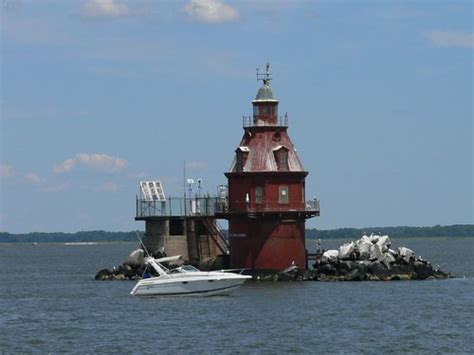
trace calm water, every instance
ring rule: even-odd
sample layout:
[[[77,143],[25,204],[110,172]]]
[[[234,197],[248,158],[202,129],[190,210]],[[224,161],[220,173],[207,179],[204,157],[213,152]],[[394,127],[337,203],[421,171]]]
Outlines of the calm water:
[[[452,239],[423,239],[395,240],[393,245],[410,247],[418,254],[447,270],[454,272],[460,278],[438,281],[326,283],[318,282],[292,283],[249,283],[230,296],[203,298],[159,298],[139,299],[128,296],[134,282],[99,282],[92,279],[99,269],[119,264],[137,244],[125,243],[72,246],[56,244],[42,245],[0,245],[0,352],[135,352],[172,353],[221,352],[225,353],[284,352],[326,352],[333,353],[362,352],[366,353],[405,352],[473,352],[474,280],[474,239],[451,238]],[[322,242],[327,249],[341,244],[342,240]]]

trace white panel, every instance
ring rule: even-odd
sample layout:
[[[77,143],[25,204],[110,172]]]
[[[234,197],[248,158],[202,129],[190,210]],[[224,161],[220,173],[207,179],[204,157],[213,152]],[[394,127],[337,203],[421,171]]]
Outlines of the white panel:
[[[166,199],[164,191],[162,185],[160,181],[141,181],[140,184],[141,190],[146,201],[166,201]]]

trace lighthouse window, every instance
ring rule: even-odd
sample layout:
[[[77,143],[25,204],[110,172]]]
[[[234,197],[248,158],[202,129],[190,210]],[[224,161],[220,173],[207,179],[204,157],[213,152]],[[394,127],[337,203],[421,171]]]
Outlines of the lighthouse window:
[[[243,151],[239,149],[238,149],[236,153],[236,162],[235,171],[238,172],[242,172],[244,171],[244,167],[248,156],[248,151]]]
[[[288,152],[286,149],[282,148],[283,149],[278,150],[275,155],[276,155],[278,170],[281,171],[287,171],[289,170],[288,161]]]
[[[255,203],[258,204],[262,204],[263,202],[263,188],[261,187],[255,187]]]
[[[254,116],[258,116],[259,114],[259,108],[258,106],[254,106],[253,108],[253,112]]]
[[[288,204],[289,202],[288,190],[288,186],[280,186],[279,189],[279,203],[282,204]]]
[[[243,154],[241,152],[237,152],[236,157],[236,172],[242,172],[243,170]]]

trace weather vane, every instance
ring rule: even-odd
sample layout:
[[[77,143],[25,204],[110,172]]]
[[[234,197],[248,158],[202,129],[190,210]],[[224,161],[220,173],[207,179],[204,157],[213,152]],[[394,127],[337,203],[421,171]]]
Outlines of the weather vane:
[[[256,69],[257,75],[257,81],[261,79],[264,85],[269,85],[271,80],[272,80],[271,75],[272,74],[270,70],[270,63],[266,62],[265,72],[261,73],[259,72],[259,68]]]

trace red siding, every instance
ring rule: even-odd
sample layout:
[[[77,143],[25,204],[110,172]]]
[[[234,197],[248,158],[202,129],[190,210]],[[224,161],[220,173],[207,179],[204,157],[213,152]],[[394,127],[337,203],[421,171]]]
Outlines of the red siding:
[[[230,230],[232,230],[230,237],[231,253],[231,266],[237,268],[248,268],[262,270],[283,270],[294,263],[304,269],[306,268],[304,225],[304,219],[283,222],[279,219],[267,220],[263,221],[256,219],[257,220],[246,221],[237,218],[235,219],[230,219]]]

